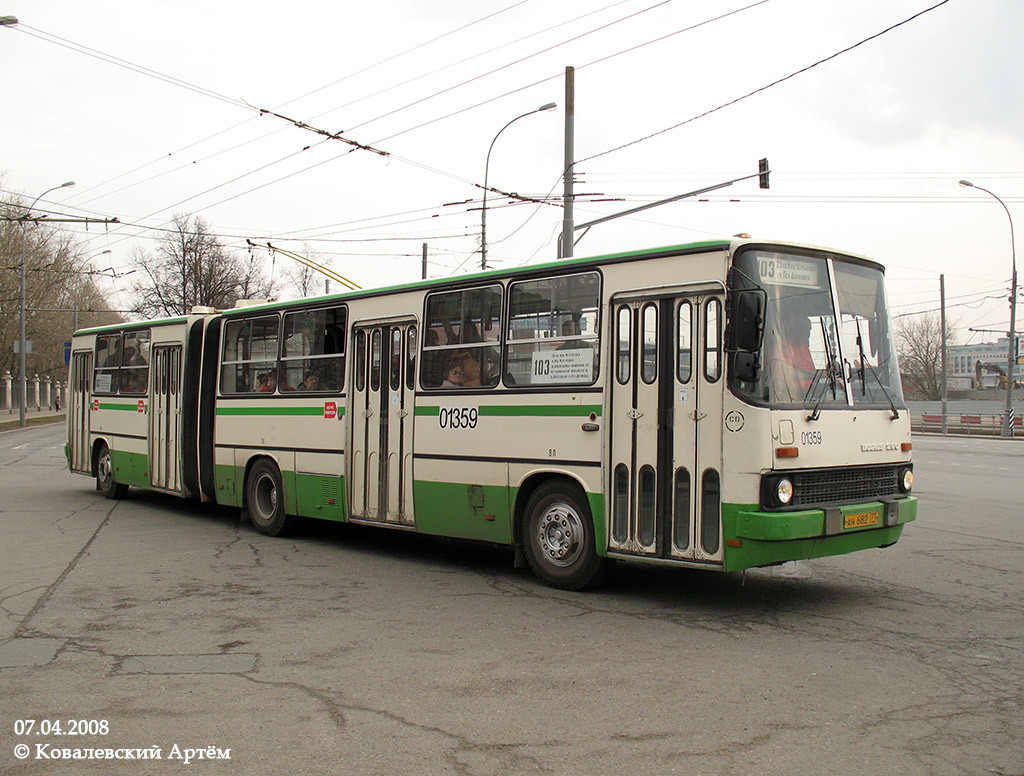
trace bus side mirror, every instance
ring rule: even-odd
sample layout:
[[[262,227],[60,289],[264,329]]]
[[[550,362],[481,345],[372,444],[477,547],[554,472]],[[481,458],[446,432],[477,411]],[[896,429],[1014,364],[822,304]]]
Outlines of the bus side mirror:
[[[765,293],[761,290],[744,290],[733,293],[731,304],[729,349],[753,354],[760,350],[764,332]]]

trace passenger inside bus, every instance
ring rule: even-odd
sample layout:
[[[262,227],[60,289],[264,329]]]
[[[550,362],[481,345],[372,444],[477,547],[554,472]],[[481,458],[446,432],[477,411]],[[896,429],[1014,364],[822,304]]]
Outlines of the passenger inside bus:
[[[562,323],[561,329],[562,337],[567,338],[555,348],[558,350],[574,349],[586,346],[584,342],[578,338],[580,331],[576,320],[570,318]]]
[[[444,379],[441,383],[442,387],[461,387],[466,385],[463,361],[456,359],[451,359],[447,366]]]
[[[319,383],[319,375],[314,371],[307,371],[304,376],[302,383],[299,385],[298,390],[313,391],[320,390]]]

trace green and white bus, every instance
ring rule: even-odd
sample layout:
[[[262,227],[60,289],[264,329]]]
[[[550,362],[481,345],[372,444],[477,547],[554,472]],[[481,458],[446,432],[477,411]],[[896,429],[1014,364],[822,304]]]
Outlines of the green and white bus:
[[[93,477],[104,496],[119,499],[131,485],[241,508],[259,532],[281,536],[301,517],[353,522],[512,546],[546,584],[575,590],[598,582],[615,559],[731,571],[893,545],[915,515],[909,415],[904,405],[884,290],[883,266],[861,257],[803,245],[737,239],[639,251],[278,303],[242,303],[230,310],[196,309],[186,316],[79,331],[73,336],[67,448],[70,470]]]

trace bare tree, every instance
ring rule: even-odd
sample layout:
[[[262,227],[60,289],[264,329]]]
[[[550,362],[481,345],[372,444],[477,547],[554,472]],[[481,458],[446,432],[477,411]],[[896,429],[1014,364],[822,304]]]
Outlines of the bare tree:
[[[26,203],[16,197],[0,204],[0,342],[11,343],[19,339],[20,331],[20,268],[23,249],[26,263],[26,339],[32,343],[31,352],[26,355],[26,369],[29,380],[34,375],[62,380],[66,378],[63,343],[71,339],[77,314],[79,328],[120,322],[121,316],[110,311],[103,293],[86,266],[82,250],[69,234],[50,224],[25,219]],[[9,346],[0,349],[0,374],[8,370],[16,377],[19,372],[18,358]]]
[[[130,260],[142,278],[133,285],[132,292],[135,298],[134,311],[145,317],[171,316],[186,313],[197,305],[224,309],[232,307],[238,300],[248,298],[270,299],[272,295],[271,283],[264,277],[260,268],[251,258],[243,259],[228,252],[201,217],[178,214],[173,219],[174,229],[160,239],[155,257],[140,248],[130,253]]]
[[[897,318],[895,330],[898,355],[902,381],[907,389],[929,400],[941,399],[941,372],[943,339],[939,315],[922,314]],[[954,344],[956,323],[946,321],[946,347]]]
[[[305,297],[316,296],[327,292],[327,288],[324,283],[325,275],[313,266],[308,265],[287,257],[282,257],[278,259],[287,262],[287,266],[282,270],[282,274],[298,293],[299,297]],[[304,245],[301,255],[307,258],[314,264],[320,264],[329,268],[331,262],[322,260],[315,251]]]

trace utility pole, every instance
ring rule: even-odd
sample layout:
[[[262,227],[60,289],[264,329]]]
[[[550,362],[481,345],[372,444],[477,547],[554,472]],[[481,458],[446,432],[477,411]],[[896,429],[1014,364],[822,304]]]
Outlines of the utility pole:
[[[421,279],[426,280],[427,278],[427,253],[428,245],[425,241],[422,245],[422,260]]]
[[[32,202],[23,217],[5,219],[22,221],[22,245],[20,269],[20,313],[18,349],[20,374],[19,379],[20,398],[19,403],[19,425],[23,428],[26,424],[27,398],[27,354],[30,344],[26,338],[26,304],[27,284],[26,280],[27,264],[26,244],[27,240],[27,222],[70,223],[93,223],[114,224],[119,223],[118,219],[60,218],[32,217],[31,212],[36,203],[47,193],[56,189],[74,187],[74,180],[46,190]]]
[[[565,72],[565,113],[563,214],[563,223],[561,239],[559,249],[559,258],[568,258],[573,256],[574,226],[574,116],[575,110],[574,87],[574,70],[573,66],[567,66]]]
[[[940,273],[940,315],[941,337],[941,390],[942,412],[942,434],[947,435],[947,403],[948,399],[947,384],[947,338],[944,275]]]

